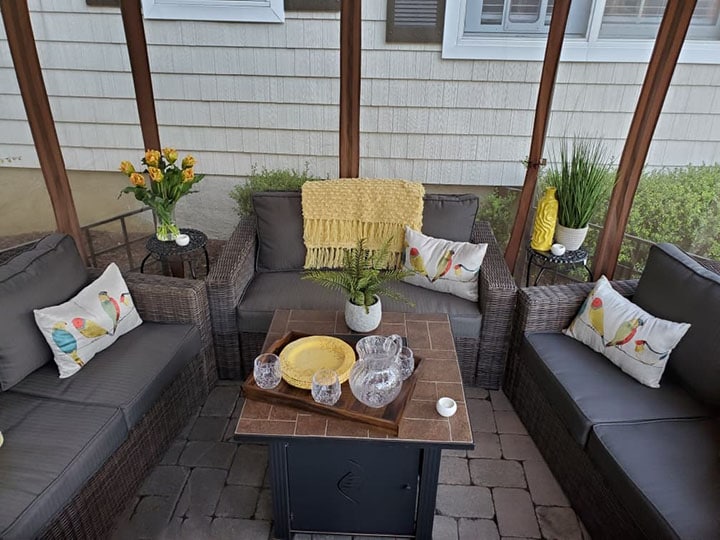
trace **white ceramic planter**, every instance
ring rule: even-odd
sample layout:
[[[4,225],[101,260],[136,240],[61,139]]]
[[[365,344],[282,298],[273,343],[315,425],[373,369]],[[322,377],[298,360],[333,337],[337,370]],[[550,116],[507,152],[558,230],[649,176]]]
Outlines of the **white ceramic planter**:
[[[369,307],[369,313],[366,313],[364,306],[358,306],[347,300],[345,306],[345,320],[348,327],[353,331],[365,333],[376,329],[380,325],[382,314],[382,310],[380,298],[376,297],[377,302]]]
[[[556,242],[564,245],[567,251],[575,251],[581,247],[586,237],[589,227],[587,226],[581,229],[566,228],[558,223],[555,230],[555,236]]]

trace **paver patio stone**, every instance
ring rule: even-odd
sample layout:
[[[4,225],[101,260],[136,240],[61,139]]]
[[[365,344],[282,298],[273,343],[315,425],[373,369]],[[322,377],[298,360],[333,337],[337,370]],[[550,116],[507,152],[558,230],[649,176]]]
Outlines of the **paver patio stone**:
[[[483,400],[487,399],[489,395],[488,390],[480,387],[474,387],[466,386],[464,389],[465,395],[467,399],[479,399]]]
[[[486,519],[471,519],[463,518],[459,520],[458,528],[460,540],[499,540],[500,537],[498,531],[497,525],[494,521]]]
[[[231,417],[238,398],[238,392],[236,388],[224,386],[215,386],[211,391],[200,413],[201,416],[214,416]]]
[[[259,488],[240,485],[225,485],[222,491],[215,513],[217,517],[247,518],[251,518],[255,513],[260,490]]]
[[[557,506],[570,506],[568,499],[547,465],[544,461],[528,461],[523,464],[531,496],[534,503],[538,505]]]
[[[255,519],[266,520],[272,520],[272,492],[268,489],[262,489],[258,498],[255,513]]]
[[[224,433],[229,419],[222,417],[200,416],[195,422],[188,436],[188,440],[219,441]]]
[[[491,518],[495,515],[491,493],[488,488],[480,486],[462,486],[446,485],[440,484],[438,488],[436,508],[439,513],[446,516],[477,518]]]
[[[510,402],[504,392],[500,390],[491,390],[489,392],[493,410],[498,411],[512,411],[514,410]]]
[[[152,469],[150,473],[146,478],[137,493],[140,495],[156,495],[172,497],[178,497],[184,486],[190,473],[189,469],[185,467],[173,465],[159,465]]]
[[[435,540],[458,540],[458,525],[456,520],[452,517],[440,516],[435,516],[433,524],[432,539]]]
[[[469,458],[482,458],[499,459],[502,455],[500,441],[497,434],[493,433],[479,432],[474,432],[473,437],[475,445],[475,449],[466,451]]]
[[[232,443],[208,441],[189,441],[179,459],[179,464],[191,467],[208,467],[222,469],[227,469],[230,467],[237,445]]]
[[[491,487],[512,487],[525,488],[526,484],[523,469],[520,463],[515,461],[483,459],[471,459],[469,462],[470,473],[473,484]]]
[[[176,438],[179,439],[185,440],[188,438],[189,434],[193,427],[195,422],[199,415],[199,410],[197,414],[196,412],[188,421]]]
[[[571,508],[556,507],[538,506],[536,510],[537,519],[544,538],[548,540],[582,540],[582,533],[578,521],[574,512]]]
[[[521,489],[507,488],[494,488],[492,494],[497,516],[498,527],[501,535],[534,538],[539,538],[540,534],[532,502],[527,491]]]
[[[452,457],[463,457],[463,458],[467,456],[467,452],[466,450],[444,449],[442,451],[442,456],[445,457],[445,456]]]
[[[500,434],[506,433],[526,435],[528,434],[520,419],[514,411],[495,411],[495,421],[497,425],[497,432]]]
[[[182,439],[174,439],[161,459],[160,464],[167,465],[177,465],[179,458],[185,447],[186,440]]]
[[[192,469],[192,471],[181,496],[175,511],[175,516],[213,516],[225,483],[227,472],[219,469],[199,468]]]
[[[521,460],[542,460],[542,456],[529,435],[507,434],[508,433],[499,435],[501,444],[503,457],[506,459]]]
[[[159,496],[147,496],[141,498],[137,505],[130,521],[131,529],[137,533],[147,535],[144,537],[151,537],[158,536],[162,531],[168,527],[172,516],[175,502],[174,498]]]
[[[468,468],[468,462],[466,458],[450,457],[443,456],[441,459],[439,475],[439,483],[444,484],[449,484],[470,485],[470,476]]]
[[[243,519],[221,518],[217,518],[212,521],[210,528],[211,537],[215,540],[259,539],[269,538],[271,526],[270,522],[266,521]]]
[[[229,472],[227,482],[230,484],[242,484],[252,486],[262,486],[268,465],[268,450],[267,446],[259,445],[247,445],[243,444],[238,446],[232,465]]]
[[[212,518],[207,516],[194,516],[189,518],[174,517],[166,530],[159,537],[160,540],[211,540],[210,529]]]
[[[468,399],[467,402],[468,411],[473,432],[496,432],[495,422],[490,402],[486,400]]]

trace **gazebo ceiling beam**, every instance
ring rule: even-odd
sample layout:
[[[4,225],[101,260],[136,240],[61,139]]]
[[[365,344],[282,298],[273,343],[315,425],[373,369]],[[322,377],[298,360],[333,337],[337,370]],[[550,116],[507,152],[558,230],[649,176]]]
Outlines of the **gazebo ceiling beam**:
[[[149,61],[147,45],[140,0],[121,0],[121,13],[130,63],[138,112],[145,149],[161,149]]]
[[[54,122],[35,42],[27,0],[0,0],[0,9],[20,91],[38,158],[55,216],[57,230],[72,236],[83,259],[87,260],[77,212],[75,207],[62,153]]]
[[[520,197],[512,231],[505,253],[505,259],[510,271],[514,272],[536,187],[539,169],[541,163],[557,73],[570,8],[571,0],[556,0],[553,6],[551,21],[549,30],[539,88],[529,155],[524,182]]]
[[[691,19],[697,0],[669,0],[661,23],[638,101],[618,167],[617,178],[611,197],[604,227],[600,235],[593,266],[593,275],[596,280],[604,274],[611,280],[614,274],[633,201],[645,163],[654,132]]]
[[[362,28],[360,0],[343,0],[341,4],[340,25],[340,95],[339,102],[340,106],[339,123],[339,178],[354,178],[359,176],[360,136],[360,107]]]

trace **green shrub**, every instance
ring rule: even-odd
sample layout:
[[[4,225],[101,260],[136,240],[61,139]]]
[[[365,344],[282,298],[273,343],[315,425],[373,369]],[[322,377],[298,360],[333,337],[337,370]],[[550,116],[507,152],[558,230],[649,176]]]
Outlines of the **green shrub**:
[[[229,195],[236,203],[236,212],[243,217],[254,215],[252,203],[252,194],[261,191],[288,191],[299,190],[306,181],[323,179],[309,174],[309,164],[305,163],[304,169],[300,172],[293,169],[268,169],[264,167],[259,172],[256,165],[252,165],[250,177],[245,184],[235,186]]]
[[[509,240],[515,218],[516,206],[516,202],[520,192],[513,190],[501,190],[495,187],[490,194],[481,199],[477,213],[476,220],[489,222],[500,247],[504,248]]]

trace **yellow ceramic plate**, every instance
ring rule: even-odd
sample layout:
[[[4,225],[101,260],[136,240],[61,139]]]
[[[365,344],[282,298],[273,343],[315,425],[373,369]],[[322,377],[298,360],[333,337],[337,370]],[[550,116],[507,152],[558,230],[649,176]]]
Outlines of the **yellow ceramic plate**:
[[[280,354],[283,378],[290,385],[305,389],[311,389],[313,374],[320,369],[334,369],[337,373],[341,384],[347,380],[351,369],[355,361],[355,353],[351,346],[340,339],[328,336],[308,336],[292,342],[283,349]]]

